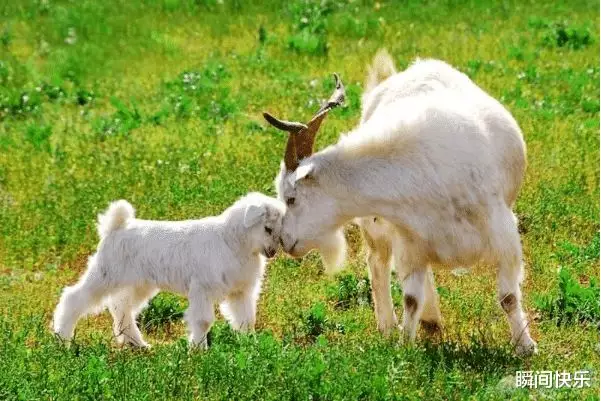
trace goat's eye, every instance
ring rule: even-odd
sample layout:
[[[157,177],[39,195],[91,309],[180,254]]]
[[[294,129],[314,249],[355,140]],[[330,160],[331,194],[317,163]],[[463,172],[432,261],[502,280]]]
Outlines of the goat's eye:
[[[270,235],[272,234],[272,228],[266,227],[265,228],[265,232]]]
[[[286,202],[288,206],[291,206],[295,204],[295,198],[293,197],[289,198],[288,198]]]

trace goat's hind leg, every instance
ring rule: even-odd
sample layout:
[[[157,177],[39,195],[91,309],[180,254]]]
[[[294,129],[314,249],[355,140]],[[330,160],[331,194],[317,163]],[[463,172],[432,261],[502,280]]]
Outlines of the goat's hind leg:
[[[530,336],[527,319],[522,307],[522,295],[520,286],[524,273],[522,261],[522,250],[516,221],[512,213],[508,212],[496,227],[505,229],[499,235],[496,245],[498,252],[498,295],[500,304],[505,313],[510,324],[512,343],[516,348],[516,352],[521,355],[527,355],[538,352],[536,343]]]
[[[419,322],[426,303],[426,298],[425,285],[427,277],[427,270],[425,269],[412,269],[402,280],[403,296],[404,306],[402,326],[403,336],[409,343],[415,340],[418,322]]]
[[[126,288],[111,296],[108,302],[108,307],[113,319],[113,332],[119,344],[127,343],[133,346],[139,347],[150,348],[149,344],[145,342],[137,325],[136,318],[139,313],[144,307],[147,301],[155,295],[157,291],[154,287],[138,286],[140,287]]]
[[[100,273],[101,268],[97,265],[96,256],[94,256],[89,259],[87,270],[81,278],[75,285],[67,287],[63,290],[60,300],[54,312],[53,319],[53,332],[62,339],[68,341],[73,337],[75,327],[78,321],[82,316],[99,308],[103,299],[108,295],[109,290]]]
[[[522,307],[522,296],[520,286],[523,274],[523,267],[519,260],[515,259],[511,260],[504,260],[499,263],[498,280],[498,295],[500,304],[508,319],[511,331],[512,344],[516,347],[516,352],[521,355],[528,355],[537,352],[537,347],[536,343],[531,337],[529,331],[527,318]]]
[[[431,336],[440,334],[442,331],[442,322],[439,301],[439,296],[437,292],[434,280],[434,276],[431,268],[429,268],[426,274],[425,287],[425,301],[420,321],[421,326],[425,333]]]

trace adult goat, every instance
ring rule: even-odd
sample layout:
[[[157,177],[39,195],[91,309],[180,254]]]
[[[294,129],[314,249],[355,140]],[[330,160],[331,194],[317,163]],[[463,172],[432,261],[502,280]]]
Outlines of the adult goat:
[[[278,197],[289,205],[283,222],[282,243],[286,252],[297,258],[317,247],[330,271],[344,261],[345,242],[341,227],[353,218],[361,225],[367,247],[378,326],[383,333],[397,325],[390,294],[391,257],[403,288],[404,306],[402,328],[406,338],[413,342],[419,320],[430,332],[441,327],[439,304],[431,268],[466,266],[482,261],[497,268],[499,301],[509,320],[512,339],[518,353],[525,354],[536,351],[536,344],[530,337],[527,320],[522,308],[520,284],[523,277],[522,252],[516,217],[512,210],[522,182],[526,163],[525,144],[518,124],[506,109],[463,74],[442,61],[432,60],[417,61],[402,73],[396,73],[390,55],[380,51],[372,65],[362,102],[362,118],[359,126],[322,151],[313,154],[314,138],[328,111],[340,104],[344,97],[344,87],[338,79],[334,95],[307,124],[284,121],[265,113],[265,117],[270,124],[289,133],[284,159],[276,181]]]

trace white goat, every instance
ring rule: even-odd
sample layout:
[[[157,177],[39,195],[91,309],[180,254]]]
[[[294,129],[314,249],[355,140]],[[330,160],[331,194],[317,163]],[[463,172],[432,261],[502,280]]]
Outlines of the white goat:
[[[120,343],[126,342],[136,346],[148,347],[136,323],[136,316],[160,288],[188,296],[189,306],[185,314],[192,344],[207,347],[206,336],[214,320],[214,303],[223,301],[220,309],[235,330],[254,330],[257,300],[260,292],[266,257],[273,257],[278,249],[285,207],[282,202],[258,193],[250,193],[236,202],[219,216],[187,221],[153,221],[136,219],[131,205],[123,200],[113,202],[106,213],[99,216],[98,229],[101,239],[96,254],[90,257],[87,270],[76,285],[65,288],[54,314],[54,332],[64,339],[71,340],[76,323],[81,316],[106,303],[113,318],[113,331]]]
[[[344,96],[342,84],[338,82],[335,94],[307,125],[279,120],[265,113],[267,122],[290,133],[284,159],[276,183],[279,198],[288,204],[282,231],[283,246],[287,253],[298,257],[315,248],[320,251],[327,269],[331,271],[344,261],[345,242],[341,227],[353,218],[360,224],[368,249],[368,258],[378,326],[383,333],[388,332],[397,325],[390,293],[390,273],[392,256],[404,294],[403,332],[407,339],[414,341],[419,320],[428,332],[437,331],[441,326],[438,296],[433,281],[432,268],[472,265],[480,261],[495,266],[498,272],[498,297],[511,325],[512,340],[520,354],[534,352],[537,344],[530,337],[527,320],[521,306],[522,252],[516,219],[512,211],[523,177],[526,164],[525,146],[520,129],[510,113],[497,101],[484,92],[467,77],[444,62],[433,60],[418,61],[403,72],[396,74],[392,60],[386,52],[380,52],[374,60],[362,101],[362,122],[353,131],[341,137],[338,143],[314,154],[312,150],[315,135],[327,112],[340,103]]]

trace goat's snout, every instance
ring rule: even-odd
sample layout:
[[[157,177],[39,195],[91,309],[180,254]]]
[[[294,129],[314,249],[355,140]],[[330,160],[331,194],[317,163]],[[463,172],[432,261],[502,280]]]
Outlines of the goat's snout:
[[[288,253],[292,250],[296,244],[296,240],[291,237],[290,235],[283,232],[281,236],[280,237],[280,243],[284,251]]]
[[[275,248],[265,248],[264,250],[264,254],[267,258],[271,258],[274,257],[277,251]]]

